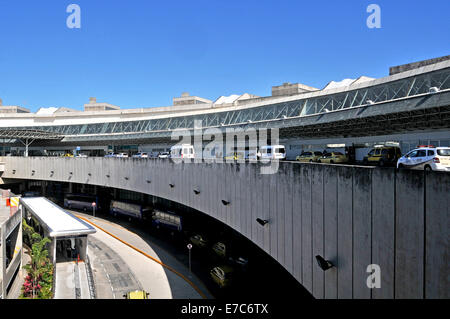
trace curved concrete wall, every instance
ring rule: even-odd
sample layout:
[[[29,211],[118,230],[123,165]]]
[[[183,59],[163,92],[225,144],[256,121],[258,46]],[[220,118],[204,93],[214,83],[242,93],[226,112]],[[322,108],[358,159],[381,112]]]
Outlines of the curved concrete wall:
[[[448,230],[447,219],[449,206],[450,174],[434,172],[425,175],[424,172],[326,165],[281,162],[277,174],[265,175],[260,174],[261,163],[173,163],[169,160],[118,158],[98,158],[4,157],[0,160],[6,164],[2,179],[28,179],[82,183],[125,189],[157,196],[181,203],[203,212],[225,223],[250,239],[274,258],[317,298],[449,298],[448,274]],[[369,289],[366,284],[369,274],[366,267],[371,264],[379,264],[381,271],[381,288]],[[322,255],[336,266],[324,272],[317,266],[315,255]],[[268,219],[269,223],[262,227],[255,218]],[[223,205],[222,200],[229,201],[228,205]]]

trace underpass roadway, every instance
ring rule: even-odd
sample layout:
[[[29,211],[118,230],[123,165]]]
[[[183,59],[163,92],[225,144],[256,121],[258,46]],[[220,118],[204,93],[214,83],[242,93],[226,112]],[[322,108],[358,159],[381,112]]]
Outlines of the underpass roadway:
[[[74,211],[70,211],[77,216],[86,221],[96,228],[97,232],[88,238],[88,252],[94,279],[97,299],[123,299],[124,294],[129,291],[142,289],[149,293],[149,299],[209,299],[213,297],[194,274],[190,273],[188,269],[168,253],[157,246],[146,241],[136,234],[110,221]]]

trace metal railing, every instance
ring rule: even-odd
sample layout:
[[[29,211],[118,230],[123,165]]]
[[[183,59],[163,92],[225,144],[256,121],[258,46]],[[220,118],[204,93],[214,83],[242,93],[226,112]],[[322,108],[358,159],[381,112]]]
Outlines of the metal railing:
[[[86,256],[86,260],[85,264],[87,277],[88,281],[89,290],[91,299],[96,299],[96,293],[94,280],[90,262],[89,256]]]

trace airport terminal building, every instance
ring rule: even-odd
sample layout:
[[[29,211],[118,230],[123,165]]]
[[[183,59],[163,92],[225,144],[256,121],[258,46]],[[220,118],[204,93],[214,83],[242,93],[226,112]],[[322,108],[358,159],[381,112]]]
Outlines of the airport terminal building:
[[[0,115],[1,155],[22,155],[26,152],[30,155],[59,155],[76,150],[89,156],[102,156],[108,152],[124,152],[130,155],[139,152],[147,152],[154,155],[168,150],[178,142],[171,139],[172,134],[182,130],[197,134],[208,129],[214,129],[224,133],[231,129],[278,129],[280,144],[285,145],[287,160],[292,160],[304,150],[336,150],[351,153],[357,163],[375,145],[398,145],[404,153],[419,145],[450,146],[450,56],[439,58],[391,67],[388,76],[377,79],[365,76],[354,79],[345,79],[339,82],[331,81],[324,88],[320,89],[298,83],[287,83],[272,87],[272,95],[263,97],[247,93],[220,97],[213,101],[186,93],[174,98],[172,106],[126,109],[91,98],[82,111],[61,107],[40,108],[35,114],[22,106],[7,106],[0,101]],[[225,156],[228,151],[224,149],[216,152],[217,156]],[[204,148],[211,141],[203,141]]]

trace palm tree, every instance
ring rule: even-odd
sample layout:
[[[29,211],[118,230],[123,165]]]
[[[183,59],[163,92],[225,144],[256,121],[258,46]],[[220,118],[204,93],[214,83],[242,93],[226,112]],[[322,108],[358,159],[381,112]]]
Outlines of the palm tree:
[[[50,261],[48,257],[48,251],[46,248],[46,244],[51,242],[46,236],[43,240],[39,234],[35,233],[31,236],[34,242],[32,246],[31,255],[31,259],[30,264],[23,267],[26,269],[30,277],[32,298],[37,297],[41,286],[41,279],[52,269],[49,269],[48,265]]]

